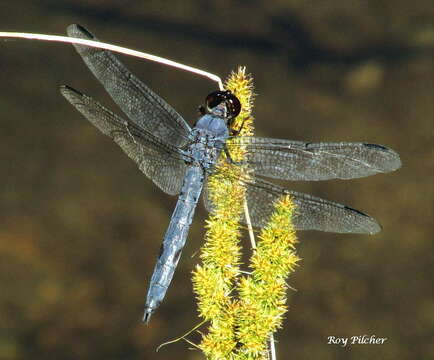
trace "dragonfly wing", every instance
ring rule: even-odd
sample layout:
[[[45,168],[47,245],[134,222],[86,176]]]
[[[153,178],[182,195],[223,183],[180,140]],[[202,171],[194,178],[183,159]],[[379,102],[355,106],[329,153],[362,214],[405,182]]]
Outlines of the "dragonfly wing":
[[[381,227],[375,219],[370,216],[352,208],[338,203],[326,200],[306,194],[291,191],[258,178],[254,178],[249,180],[242,180],[245,186],[250,218],[254,227],[261,228],[265,226],[274,210],[274,203],[283,196],[287,195],[291,196],[296,206],[295,214],[292,220],[296,230],[315,230],[328,232],[345,233],[355,233],[374,234],[380,231]],[[209,193],[206,185],[204,193],[204,202],[207,209],[212,212],[214,207],[208,195]],[[242,222],[246,222],[243,214]]]
[[[289,180],[312,180],[345,179],[357,178],[397,170],[401,165],[399,155],[394,151],[384,146],[366,143],[312,143],[257,137],[242,137],[238,140],[234,138],[233,143],[245,146],[249,167],[258,175],[274,178]]]
[[[189,125],[172,107],[145,85],[136,77],[109,51],[94,48],[80,45],[74,45],[74,46],[83,59],[85,63],[95,76],[102,84],[114,101],[122,110],[135,124],[156,136],[176,146],[181,146],[186,143],[190,129]],[[92,34],[82,27],[74,24],[67,28],[67,36],[85,39],[98,40]]]
[[[83,115],[104,134],[110,137],[123,149],[125,153],[137,163],[141,171],[166,193],[173,195],[179,194],[183,182],[186,166],[182,155],[175,146],[165,143],[159,138],[150,133],[145,131],[130,121],[127,121],[119,117],[89,97],[67,86],[62,86],[60,90],[63,96]]]

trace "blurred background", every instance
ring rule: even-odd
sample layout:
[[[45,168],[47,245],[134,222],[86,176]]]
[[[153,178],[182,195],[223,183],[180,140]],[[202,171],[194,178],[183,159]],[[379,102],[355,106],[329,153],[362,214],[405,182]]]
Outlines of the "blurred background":
[[[0,2],[1,30],[63,34],[67,25],[78,22],[96,34],[101,40],[153,53],[224,76],[242,64],[254,75],[256,98],[254,114],[257,135],[311,141],[365,141],[389,146],[399,152],[404,166],[398,172],[354,180],[285,184],[290,188],[344,203],[371,214],[381,222],[384,231],[374,236],[329,234],[316,232],[299,233],[298,251],[303,260],[288,282],[297,292],[289,291],[289,310],[283,329],[276,334],[278,359],[434,359],[433,245],[433,178],[434,11],[431,0],[395,1],[338,0],[326,1],[209,1],[25,0]],[[70,45],[28,41],[0,41],[0,49],[0,359],[201,359],[203,355],[181,340],[154,353],[158,344],[181,336],[198,323],[190,279],[203,238],[206,213],[200,203],[188,241],[167,297],[148,327],[141,323],[146,288],[176,199],[161,192],[114,143],[89,124],[58,92],[58,86],[65,83],[94,97],[120,113]],[[197,117],[197,107],[216,84],[182,71],[122,56],[129,68],[184,116],[191,125]],[[387,338],[385,345],[355,345],[344,348],[327,344],[327,336],[349,337],[364,334]]]

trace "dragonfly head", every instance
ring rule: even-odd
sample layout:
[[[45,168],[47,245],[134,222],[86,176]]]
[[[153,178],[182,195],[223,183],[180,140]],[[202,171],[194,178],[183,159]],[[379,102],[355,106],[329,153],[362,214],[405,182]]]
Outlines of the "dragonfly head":
[[[230,125],[230,122],[240,113],[241,109],[241,104],[237,97],[229,90],[222,91],[216,91],[211,93],[206,97],[205,104],[200,107],[199,110],[202,115],[208,114],[212,114],[224,117],[228,120],[228,125]]]

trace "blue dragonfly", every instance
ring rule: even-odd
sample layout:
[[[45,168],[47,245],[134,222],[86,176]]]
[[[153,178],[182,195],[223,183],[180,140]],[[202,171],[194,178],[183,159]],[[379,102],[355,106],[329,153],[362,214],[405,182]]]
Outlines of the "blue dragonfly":
[[[207,187],[207,177],[216,170],[215,166],[222,152],[226,153],[230,162],[230,145],[226,141],[236,135],[236,144],[244,146],[246,157],[239,166],[246,165],[256,175],[279,179],[312,181],[332,179],[350,179],[393,171],[402,166],[398,154],[385,146],[367,143],[314,143],[267,138],[238,136],[230,130],[233,121],[240,111],[240,101],[229,91],[217,91],[210,94],[201,108],[201,115],[193,128],[167,103],[138,79],[110,52],[80,45],[74,45],[87,66],[127,117],[121,118],[91,98],[67,86],[62,86],[60,90],[64,97],[85,117],[104,134],[112,138],[138,166],[140,170],[162,190],[171,195],[180,195],[166,232],[148,290],[143,321],[147,322],[163,300],[171,281],[187,237],[197,203],[203,189]],[[256,176],[250,176],[242,181],[246,188],[246,199],[253,227],[263,227],[273,211],[273,203],[283,195],[291,195],[297,209],[292,221],[297,230],[316,230],[330,232],[376,234],[381,228],[377,221],[369,215],[345,205],[285,189]],[[70,25],[67,30],[69,37],[97,40],[90,32],[78,25]],[[204,190],[204,202],[207,209],[212,212],[213,205],[208,196],[208,192]]]

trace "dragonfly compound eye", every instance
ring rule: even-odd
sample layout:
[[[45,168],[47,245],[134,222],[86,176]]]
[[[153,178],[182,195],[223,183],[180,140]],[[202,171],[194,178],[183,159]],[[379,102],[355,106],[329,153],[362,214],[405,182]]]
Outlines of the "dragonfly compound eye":
[[[217,91],[213,92],[207,96],[206,101],[206,108],[209,113],[212,109],[224,102],[226,106],[228,118],[235,118],[240,113],[241,109],[241,104],[237,97],[231,93],[231,91],[228,90],[224,91]]]
[[[238,116],[241,110],[241,104],[239,100],[235,95],[231,94],[227,97],[226,102],[226,103],[229,115],[230,118],[234,118]]]

